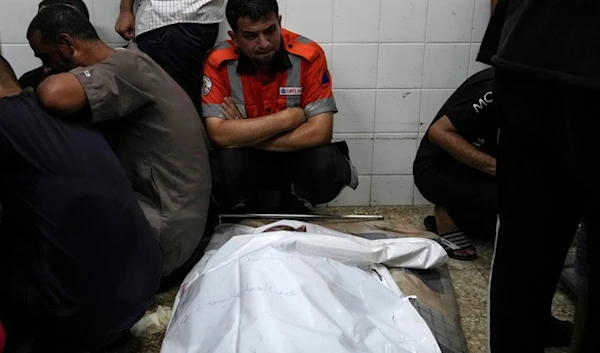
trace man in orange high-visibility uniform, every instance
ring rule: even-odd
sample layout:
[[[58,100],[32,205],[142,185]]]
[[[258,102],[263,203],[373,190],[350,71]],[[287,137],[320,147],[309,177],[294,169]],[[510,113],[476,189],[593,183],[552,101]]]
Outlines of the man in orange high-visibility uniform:
[[[326,203],[334,199],[346,185],[356,189],[358,182],[357,174],[348,156],[348,148],[345,142],[332,144],[333,115],[338,112],[332,90],[332,82],[323,50],[317,43],[282,28],[276,0],[230,0],[226,9],[227,18],[232,29],[229,33],[232,39],[219,45],[208,54],[204,68],[203,89],[203,112],[208,134],[215,148],[211,156],[213,179],[213,196],[221,210],[241,210],[250,211],[265,210],[258,203],[247,202],[258,192],[265,190],[282,191],[276,212],[304,212],[316,205]]]

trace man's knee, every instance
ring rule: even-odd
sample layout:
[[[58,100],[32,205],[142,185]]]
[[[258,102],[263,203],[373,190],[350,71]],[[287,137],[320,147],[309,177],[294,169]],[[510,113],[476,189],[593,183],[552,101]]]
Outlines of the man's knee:
[[[347,151],[343,148],[347,148],[345,143],[338,143],[336,144],[331,144],[306,151],[305,160],[305,164],[307,169],[307,179],[323,182],[333,182],[345,185],[350,185],[352,177],[352,168]]]
[[[355,187],[353,179],[355,179],[352,166],[348,156],[347,148],[345,143],[341,144],[332,144],[306,151],[302,165],[306,170],[305,177],[293,184],[293,190],[296,195],[308,201],[314,205],[326,203],[336,198],[345,186],[350,186]]]
[[[213,182],[216,184],[221,184],[230,185],[242,182],[247,183],[249,177],[252,173],[253,159],[250,153],[244,149],[235,149],[222,149],[213,151],[211,155],[211,166],[213,178]]]

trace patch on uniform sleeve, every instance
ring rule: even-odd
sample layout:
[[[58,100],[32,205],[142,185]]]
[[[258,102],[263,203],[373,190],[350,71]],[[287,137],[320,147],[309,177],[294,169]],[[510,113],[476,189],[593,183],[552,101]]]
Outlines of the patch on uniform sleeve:
[[[331,79],[330,74],[327,68],[324,68],[320,76],[320,84],[322,88],[326,88],[331,85]]]
[[[212,82],[211,80],[207,75],[203,76],[202,95],[205,96],[209,94],[211,92],[212,88]]]

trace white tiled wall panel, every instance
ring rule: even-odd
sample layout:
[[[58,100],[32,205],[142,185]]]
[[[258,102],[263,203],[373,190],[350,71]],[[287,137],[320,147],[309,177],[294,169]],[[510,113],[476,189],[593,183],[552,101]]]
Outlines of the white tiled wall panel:
[[[353,43],[358,42],[377,43],[379,39],[380,7],[380,0],[371,0],[367,1],[361,0],[334,0],[333,25],[333,42]],[[317,12],[322,10],[318,4],[311,12]],[[304,0],[287,0],[291,2],[298,2],[304,4]],[[309,14],[308,20],[314,23],[315,27],[320,25],[312,21]]]
[[[332,71],[334,88],[376,88],[377,84],[378,44],[333,44],[332,57]]]
[[[423,75],[423,88],[457,88],[468,76],[468,72],[470,56],[470,44],[426,44],[425,49],[425,61]]]
[[[415,88],[421,86],[423,71],[423,62],[424,44],[380,44],[379,49],[378,73],[377,84],[378,88]]]
[[[429,5],[427,21],[427,31],[426,40],[433,43],[438,42],[463,42],[470,43],[472,38],[472,31],[475,0],[429,0]]]
[[[413,204],[414,184],[413,176],[406,175],[380,176],[374,175],[372,179],[371,201],[373,205],[386,205],[409,204]]]
[[[339,111],[334,122],[334,131],[341,133],[356,133],[373,132],[375,115],[376,90],[335,90],[334,92]]]
[[[420,137],[445,101],[466,78],[486,67],[475,61],[490,14],[490,0],[278,0],[284,27],[319,42],[322,46],[333,76],[334,90],[340,112],[335,116],[334,141],[347,140],[352,160],[360,175],[360,187],[355,191],[347,188],[329,205],[353,205],[428,204],[415,187],[412,177],[412,165]],[[0,49],[19,75],[39,65],[26,40],[27,27],[37,11],[38,0],[0,0]],[[124,41],[114,32],[114,24],[118,14],[119,0],[84,0],[89,7],[91,18],[101,38],[114,46],[123,45]],[[225,21],[220,28],[219,40],[227,39],[229,27]]]
[[[381,0],[380,36],[379,41],[387,43],[405,43],[410,42],[421,43],[425,41],[426,19],[428,0]]]
[[[373,175],[408,175],[412,174],[412,164],[417,148],[417,133],[413,134],[375,134],[373,162]]]
[[[420,132],[425,132],[445,102],[450,96],[454,91],[449,89],[423,89],[422,92],[421,104],[420,119]]]
[[[383,133],[388,132],[419,132],[419,113],[421,101],[421,90],[417,89],[400,90],[394,89],[388,90],[379,90],[377,93],[376,116],[375,123],[375,132]]]

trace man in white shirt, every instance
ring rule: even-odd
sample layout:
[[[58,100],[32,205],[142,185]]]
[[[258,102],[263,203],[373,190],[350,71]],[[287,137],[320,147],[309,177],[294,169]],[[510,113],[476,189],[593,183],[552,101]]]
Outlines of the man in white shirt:
[[[154,60],[178,82],[191,98],[200,112],[201,108],[200,101],[203,75],[202,68],[205,55],[214,45],[218,36],[219,24],[224,17],[226,0],[140,0],[138,10],[134,13],[134,0],[121,0],[120,13],[114,29],[126,40],[135,39],[139,48]]]

